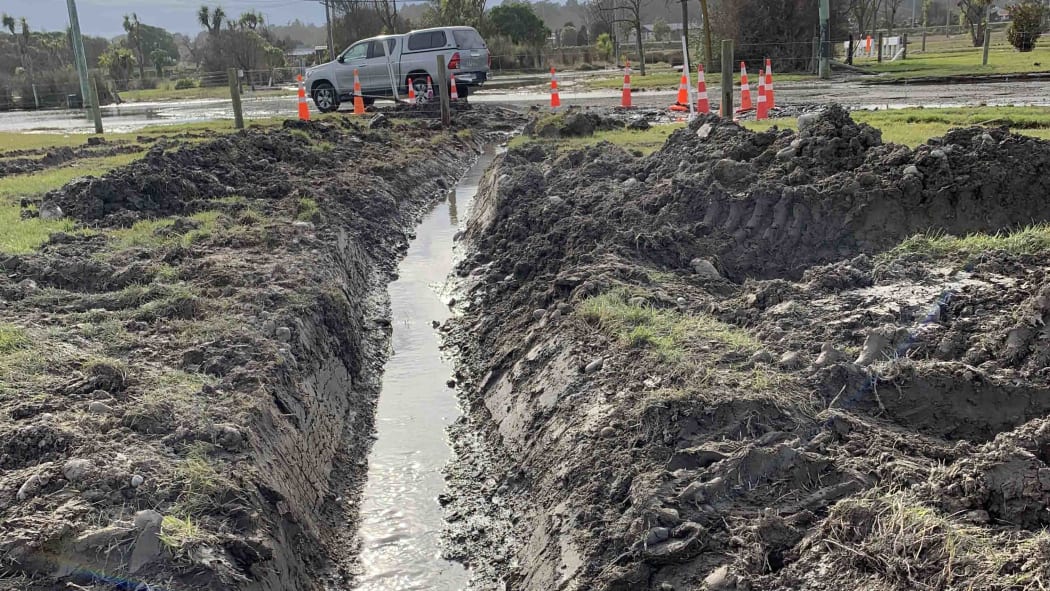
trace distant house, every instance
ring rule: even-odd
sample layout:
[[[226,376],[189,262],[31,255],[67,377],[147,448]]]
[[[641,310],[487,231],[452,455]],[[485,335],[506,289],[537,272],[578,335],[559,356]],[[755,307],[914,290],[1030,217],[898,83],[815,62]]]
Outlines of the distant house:
[[[320,58],[327,50],[327,46],[320,46],[321,51],[319,54],[317,46],[313,48],[305,46],[301,46],[285,52],[285,59],[286,63],[303,68],[320,62]]]

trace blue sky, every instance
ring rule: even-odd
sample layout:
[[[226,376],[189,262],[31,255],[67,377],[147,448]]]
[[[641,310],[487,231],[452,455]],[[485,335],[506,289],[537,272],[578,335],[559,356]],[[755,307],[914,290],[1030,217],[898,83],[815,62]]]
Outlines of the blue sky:
[[[110,37],[123,34],[122,24],[123,15],[134,11],[144,23],[165,28],[170,31],[193,35],[201,30],[196,21],[196,12],[202,3],[213,6],[221,5],[228,14],[236,15],[248,10],[256,10],[263,13],[269,22],[280,26],[297,19],[307,23],[324,23],[324,9],[320,2],[305,0],[201,0],[76,0],[83,34]],[[33,30],[63,30],[68,24],[67,0],[0,0],[0,10],[16,17],[26,17]]]

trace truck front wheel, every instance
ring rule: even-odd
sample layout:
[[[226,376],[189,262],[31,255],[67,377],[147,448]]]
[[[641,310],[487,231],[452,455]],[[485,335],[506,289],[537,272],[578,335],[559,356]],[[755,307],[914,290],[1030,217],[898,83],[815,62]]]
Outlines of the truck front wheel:
[[[333,86],[327,82],[321,82],[314,87],[312,94],[314,102],[319,111],[323,113],[331,112],[337,110],[339,106],[338,96]]]

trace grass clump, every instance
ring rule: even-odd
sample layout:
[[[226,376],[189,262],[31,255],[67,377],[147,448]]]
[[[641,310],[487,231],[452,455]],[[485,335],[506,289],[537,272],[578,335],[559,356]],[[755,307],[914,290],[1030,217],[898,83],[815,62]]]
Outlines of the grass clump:
[[[1050,251],[1050,224],[1038,224],[1013,232],[998,232],[994,234],[976,233],[961,237],[940,233],[921,234],[910,237],[890,251],[880,256],[884,260],[890,260],[911,254],[921,254],[936,257],[949,257],[969,259],[982,253],[996,251],[1016,255],[1027,255],[1043,253]]]
[[[821,560],[832,568],[877,575],[893,588],[964,589],[1046,589],[1045,569],[1026,570],[1017,567],[1017,561],[1031,558],[1050,542],[1045,531],[1026,539],[1015,539],[1007,543],[992,536],[990,530],[961,522],[944,515],[905,492],[881,492],[857,499],[845,499],[834,506],[822,527],[823,535],[815,537],[810,543],[828,554]]]
[[[626,346],[651,350],[663,361],[682,361],[688,352],[702,344],[713,343],[746,353],[754,352],[760,348],[758,341],[745,331],[708,316],[687,314],[674,309],[657,308],[646,303],[643,298],[633,296],[625,289],[619,289],[584,300],[579,306],[578,311],[586,321],[615,336]]]
[[[204,304],[191,287],[184,284],[172,285],[168,294],[158,299],[151,301],[140,307],[135,316],[138,320],[149,322],[161,319],[169,319],[190,320],[199,318],[203,314]]]
[[[109,232],[114,249],[119,251],[130,248],[152,248],[180,244],[188,246],[211,236],[216,226],[216,222],[221,212],[212,210],[192,214],[188,217],[199,226],[180,235],[172,229],[177,219],[170,217],[142,220],[138,221],[129,228],[117,229]]]
[[[170,551],[175,552],[191,543],[199,541],[205,538],[201,531],[191,517],[177,517],[173,515],[165,515],[162,521],[159,539]]]
[[[297,203],[296,212],[296,219],[300,221],[310,221],[319,213],[319,206],[316,200],[312,198],[300,198]]]
[[[29,337],[23,329],[12,325],[0,323],[0,354],[7,354],[26,349],[30,344]]]

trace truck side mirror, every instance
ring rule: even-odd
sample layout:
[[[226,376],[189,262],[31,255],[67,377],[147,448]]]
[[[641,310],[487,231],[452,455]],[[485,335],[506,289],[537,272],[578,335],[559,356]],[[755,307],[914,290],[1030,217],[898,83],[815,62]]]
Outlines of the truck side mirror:
[[[345,59],[344,55],[339,55],[337,58],[337,62],[341,64],[345,63]]]

